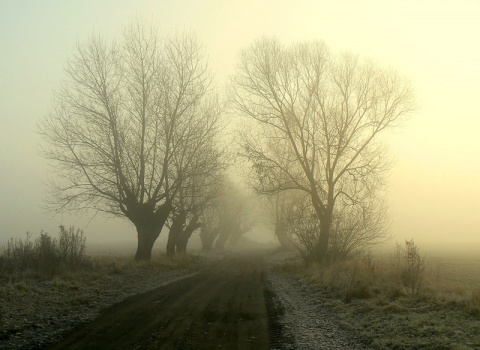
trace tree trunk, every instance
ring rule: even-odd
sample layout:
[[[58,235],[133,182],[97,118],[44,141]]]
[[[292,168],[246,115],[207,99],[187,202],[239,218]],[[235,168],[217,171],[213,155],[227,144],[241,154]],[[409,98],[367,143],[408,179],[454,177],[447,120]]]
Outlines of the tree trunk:
[[[214,242],[217,237],[218,233],[218,229],[216,228],[206,227],[208,226],[204,225],[201,228],[200,237],[202,245],[202,250],[205,251],[209,251],[212,249],[213,245]]]
[[[223,250],[227,241],[230,236],[231,231],[224,229],[219,229],[220,232],[215,244],[215,248],[219,250]]]
[[[186,215],[178,215],[173,218],[172,225],[170,229],[166,249],[166,253],[168,257],[172,257],[175,255],[177,247],[181,237],[186,219]]]
[[[195,230],[201,227],[201,223],[198,222],[199,218],[195,216],[192,219],[183,232],[182,232],[177,241],[177,248],[176,252],[179,254],[186,254],[186,249],[188,242],[192,235]]]
[[[152,212],[148,205],[137,206],[133,208],[131,208],[127,216],[134,224],[136,226],[138,241],[137,250],[135,256],[135,260],[138,261],[150,260],[154,243],[158,237],[171,211],[171,204],[168,202],[159,207],[155,212]]]
[[[332,213],[327,213],[329,214],[323,215],[320,219],[320,233],[319,238],[314,249],[314,253],[313,260],[320,263],[323,263],[327,255],[331,228],[332,218]]]
[[[315,245],[312,253],[312,261],[320,263],[324,263],[327,256],[330,236],[331,227],[333,219],[334,198],[333,194],[334,184],[329,184],[328,194],[327,198],[327,202],[325,206],[322,205],[317,196],[312,195],[311,199],[317,216],[320,221],[320,234],[318,240]]]
[[[152,252],[153,246],[155,242],[159,235],[160,231],[156,232],[156,230],[150,227],[137,227],[138,238],[138,242],[137,249],[135,256],[135,260],[138,261],[150,260]]]
[[[172,227],[169,232],[168,241],[167,240],[166,250],[166,254],[168,257],[172,257],[175,255],[175,251],[177,243],[178,231],[174,231],[173,232]]]

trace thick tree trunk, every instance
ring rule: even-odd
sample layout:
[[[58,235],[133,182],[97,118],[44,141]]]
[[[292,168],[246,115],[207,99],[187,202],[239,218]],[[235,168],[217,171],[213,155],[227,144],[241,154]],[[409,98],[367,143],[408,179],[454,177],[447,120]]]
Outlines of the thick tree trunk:
[[[327,202],[325,206],[322,205],[318,197],[313,195],[311,196],[313,206],[320,221],[320,234],[312,253],[313,253],[312,260],[319,263],[324,263],[328,253],[330,234],[333,217],[334,199],[333,192],[334,194],[334,185],[330,183],[328,190]]]
[[[215,243],[215,248],[219,250],[223,250],[227,241],[230,236],[231,231],[225,229],[221,229],[219,230],[220,232],[218,238]]]
[[[156,232],[156,230],[150,227],[137,227],[138,239],[137,252],[136,250],[135,259],[137,261],[150,260],[153,247],[154,244],[159,235],[160,231]]]
[[[178,235],[178,231],[173,231],[171,228],[170,230],[166,247],[166,254],[168,257],[172,257],[175,255],[175,251],[177,243],[176,243]]]
[[[185,225],[186,215],[176,215],[173,219],[172,225],[170,229],[166,249],[166,253],[168,257],[174,257],[179,242],[183,231],[184,223]]]
[[[218,229],[216,228],[211,228],[204,225],[204,226],[201,227],[200,237],[202,245],[202,250],[205,251],[209,251],[213,248],[213,244],[218,235]]]
[[[182,238],[180,238],[177,244],[176,249],[176,254],[179,255],[185,255],[186,253],[186,249],[188,241]]]
[[[227,241],[230,237],[232,232],[232,228],[234,227],[232,218],[225,218],[221,219],[217,228],[218,236],[215,243],[215,249],[219,250],[223,250]]]
[[[177,254],[186,254],[186,249],[188,242],[192,235],[195,230],[201,227],[201,224],[198,222],[199,218],[197,217],[193,217],[192,219],[185,229],[181,234],[178,240],[177,241],[177,251],[176,249]]]
[[[323,215],[320,219],[320,234],[313,253],[314,253],[313,260],[320,263],[323,263],[327,257],[330,235],[332,219],[332,214],[330,213],[326,215]]]
[[[135,256],[136,261],[150,260],[154,243],[158,237],[171,211],[171,205],[167,202],[159,207],[155,212],[150,211],[152,210],[147,204],[131,207],[128,213],[127,217],[136,225],[138,241],[137,250]]]

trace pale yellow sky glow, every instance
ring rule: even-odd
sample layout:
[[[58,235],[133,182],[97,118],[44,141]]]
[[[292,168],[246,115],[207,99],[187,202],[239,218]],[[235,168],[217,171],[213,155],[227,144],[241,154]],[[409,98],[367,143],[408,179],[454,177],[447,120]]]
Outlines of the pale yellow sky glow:
[[[86,226],[90,218],[67,221],[66,217],[46,215],[40,208],[45,191],[42,181],[46,174],[46,164],[37,154],[39,140],[35,125],[46,113],[63,77],[66,60],[72,53],[77,40],[81,42],[93,31],[112,37],[120,33],[121,27],[136,18],[158,25],[162,32],[185,29],[195,31],[204,44],[220,88],[233,71],[239,51],[261,36],[274,36],[285,43],[310,40],[324,40],[333,51],[350,51],[375,60],[379,65],[392,67],[411,80],[417,96],[418,109],[402,127],[384,138],[395,161],[389,180],[388,192],[393,240],[413,239],[422,243],[431,242],[450,243],[458,241],[480,251],[480,114],[478,104],[480,97],[480,0],[438,1],[364,1],[285,1],[182,0],[136,1],[14,1],[0,0],[0,244],[13,236],[22,236],[27,231],[37,233],[42,229],[55,233],[59,224]],[[88,240],[105,234],[106,239],[135,239],[135,229],[124,221],[108,221],[96,218],[86,228]]]

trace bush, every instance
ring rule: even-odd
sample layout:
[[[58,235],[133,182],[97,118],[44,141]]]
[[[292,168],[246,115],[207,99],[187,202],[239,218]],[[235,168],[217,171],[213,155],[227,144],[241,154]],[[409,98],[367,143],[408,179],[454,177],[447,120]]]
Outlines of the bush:
[[[363,256],[368,248],[385,240],[388,223],[386,215],[386,209],[381,200],[371,199],[358,206],[347,206],[336,210],[333,214],[327,253],[323,263],[329,263],[348,260],[354,258]],[[320,230],[321,222],[310,201],[305,199],[295,203],[295,209],[285,215],[285,220],[288,237],[292,244],[298,251],[306,263],[319,262],[317,246],[320,239]]]
[[[0,257],[0,272],[4,275],[6,275],[13,279],[21,279],[23,276],[32,274],[41,278],[50,278],[61,272],[72,270],[90,265],[90,261],[85,254],[85,247],[86,239],[82,230],[75,230],[73,226],[67,230],[64,226],[60,226],[59,239],[52,238],[47,232],[41,231],[39,237],[34,241],[31,240],[31,234],[27,232],[27,236],[24,240],[11,238],[4,249],[3,253]]]
[[[36,259],[37,266],[37,270],[50,277],[54,275],[56,270],[58,267],[60,262],[60,258],[56,240],[51,238],[46,232],[41,231],[40,236],[35,243],[34,260]]]
[[[59,241],[59,252],[62,263],[68,266],[79,266],[83,264],[85,259],[85,250],[86,238],[83,231],[78,228],[75,232],[75,228],[71,226],[68,231],[63,225],[60,226]]]
[[[31,234],[28,232],[25,240],[11,238],[7,243],[7,247],[4,249],[4,253],[2,257],[3,269],[15,273],[19,271],[24,271],[35,267],[34,254],[34,245],[31,239]]]
[[[413,240],[409,241],[405,240],[405,248],[397,244],[396,254],[397,268],[397,274],[403,286],[409,294],[413,296],[418,294],[423,284],[424,271],[425,267],[425,258],[420,255],[420,250]]]

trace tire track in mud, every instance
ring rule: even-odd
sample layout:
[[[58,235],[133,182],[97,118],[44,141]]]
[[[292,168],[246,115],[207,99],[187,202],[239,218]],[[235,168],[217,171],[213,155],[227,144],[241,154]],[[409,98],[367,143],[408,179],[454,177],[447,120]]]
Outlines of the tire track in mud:
[[[281,319],[284,314],[284,308],[281,302],[273,292],[271,284],[267,283],[264,291],[267,311],[269,318],[270,349],[275,350],[284,350],[295,349],[295,343],[294,336],[282,325]]]
[[[207,269],[195,275],[145,293],[128,298],[120,303],[105,309],[97,319],[79,328],[61,342],[51,347],[51,349],[175,349],[287,349],[273,344],[280,344],[282,340],[281,331],[275,323],[278,318],[276,304],[265,283],[263,262],[260,256],[245,255],[226,258],[219,261]],[[270,334],[274,335],[271,344]]]

